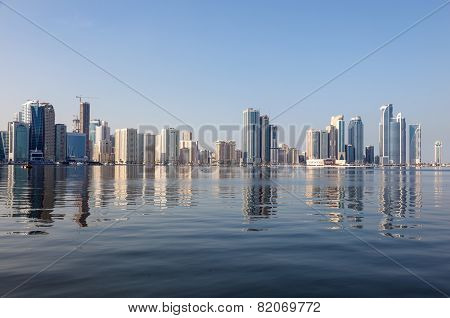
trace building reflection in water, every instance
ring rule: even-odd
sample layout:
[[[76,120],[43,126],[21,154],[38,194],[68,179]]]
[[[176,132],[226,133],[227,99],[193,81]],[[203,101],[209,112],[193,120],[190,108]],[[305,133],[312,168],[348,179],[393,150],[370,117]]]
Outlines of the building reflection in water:
[[[382,218],[378,229],[386,236],[398,238],[421,239],[421,235],[410,230],[420,230],[422,224],[416,223],[421,219],[422,199],[421,176],[420,169],[410,168],[412,169],[398,168],[388,168],[380,170],[379,207],[379,212],[382,213]]]
[[[321,217],[332,223],[337,223],[348,222],[352,228],[363,228],[364,193],[366,185],[366,180],[370,181],[371,173],[370,169],[354,168],[305,168],[305,192],[306,204],[314,208]],[[330,229],[337,229],[341,226],[334,226]]]
[[[190,207],[198,205],[199,197],[224,207],[235,204],[241,209],[247,221],[267,219],[276,214],[279,208],[280,194],[289,191],[298,195],[305,203],[313,208],[321,218],[342,225],[344,221],[352,227],[361,228],[369,215],[378,218],[373,224],[383,235],[391,237],[420,239],[420,223],[423,201],[421,169],[387,168],[383,169],[357,168],[294,168],[288,167],[268,168],[236,167],[140,166],[82,167],[67,167],[37,166],[30,169],[10,165],[0,167],[0,216],[6,219],[15,217],[18,224],[26,224],[23,233],[41,233],[42,229],[54,226],[57,221],[64,219],[67,214],[81,227],[86,227],[91,222],[112,221],[111,215],[118,213],[123,216],[122,210],[134,209],[142,204],[147,207],[140,212],[144,214],[164,210],[170,207]],[[434,207],[439,208],[445,207],[443,188],[443,170],[427,171],[431,177],[430,198]],[[301,204],[289,196],[282,196],[294,204]]]
[[[266,219],[277,214],[277,200],[278,196],[277,191],[277,184],[270,180],[275,177],[271,174],[273,169],[267,167],[257,168],[251,168],[245,170],[245,176],[244,180],[247,181],[247,185],[244,186],[242,190],[243,200],[242,211],[247,221],[254,221],[260,219]]]

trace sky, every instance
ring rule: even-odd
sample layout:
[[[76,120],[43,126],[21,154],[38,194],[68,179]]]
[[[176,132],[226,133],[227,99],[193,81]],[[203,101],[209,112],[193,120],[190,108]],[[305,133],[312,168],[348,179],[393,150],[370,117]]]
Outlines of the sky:
[[[442,4],[442,0],[417,1],[250,1],[70,1],[44,0],[40,1],[2,0],[91,60],[196,129],[203,125],[241,124],[243,108],[253,107],[272,118],[349,66]],[[365,126],[365,144],[378,146],[379,107],[386,103],[394,103],[394,113],[402,112],[408,123],[422,123],[422,160],[433,161],[433,142],[440,139],[443,143],[444,161],[450,162],[450,126],[448,120],[450,113],[450,4],[304,101],[277,118],[273,123],[286,127],[290,125],[325,128],[332,115],[344,114],[346,121],[357,115],[361,116]],[[75,95],[91,96],[91,117],[107,120],[112,128],[138,127],[143,124],[178,126],[180,122],[156,107],[134,91],[115,80],[34,26],[0,4],[0,129],[6,129],[6,124],[28,99],[38,99],[53,103],[57,122],[71,125],[72,117],[80,110]]]

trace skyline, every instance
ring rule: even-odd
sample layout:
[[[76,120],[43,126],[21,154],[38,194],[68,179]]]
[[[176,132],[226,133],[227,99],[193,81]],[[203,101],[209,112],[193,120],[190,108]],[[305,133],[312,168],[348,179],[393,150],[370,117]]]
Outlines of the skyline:
[[[210,4],[201,2],[189,5],[178,2],[174,6],[157,2],[137,4],[121,16],[121,23],[115,24],[123,8],[114,3],[107,7],[97,3],[88,6],[87,2],[72,4],[45,1],[38,4],[16,1],[9,4],[100,64],[129,82],[195,128],[203,124],[239,123],[241,109],[251,106],[272,117],[355,60],[397,33],[443,2],[438,1],[391,4],[385,1],[375,4],[347,2],[343,6],[332,3],[322,4],[285,2],[281,4],[248,2],[244,4]],[[450,155],[445,148],[450,127],[446,124],[450,96],[446,86],[450,69],[447,60],[450,50],[445,31],[450,27],[447,7],[320,92],[274,121],[279,127],[294,124],[325,128],[330,116],[343,112],[347,120],[360,115],[365,123],[365,144],[378,146],[378,107],[390,102],[403,112],[409,124],[421,123],[423,129],[422,143],[423,161],[433,162],[433,145],[438,139],[443,142],[443,162],[450,162]],[[72,115],[78,112],[75,96],[80,93],[99,98],[91,100],[91,117],[108,121],[112,128],[136,127],[146,123],[178,126],[174,120],[132,92],[119,85],[41,32],[0,6],[1,39],[10,46],[0,54],[5,76],[0,78],[0,85],[5,88],[0,105],[2,128],[11,120],[10,109],[18,110],[25,100],[39,97],[51,103],[57,110],[57,122],[71,126]],[[131,107],[132,111],[122,112],[123,106]],[[39,55],[34,51],[29,47],[39,47]],[[145,117],[145,123],[136,119]],[[141,20],[141,15],[151,15]],[[345,10],[351,4],[352,11]]]

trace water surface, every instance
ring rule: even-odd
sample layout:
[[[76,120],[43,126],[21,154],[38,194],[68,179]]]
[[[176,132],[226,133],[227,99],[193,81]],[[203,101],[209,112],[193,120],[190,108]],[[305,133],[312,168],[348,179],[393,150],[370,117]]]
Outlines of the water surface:
[[[154,167],[132,166],[94,167],[36,167],[30,170],[12,166],[0,166],[0,294],[12,297],[441,297],[450,293],[450,228],[449,197],[450,170],[442,169],[315,168],[295,167],[262,168],[226,167]]]

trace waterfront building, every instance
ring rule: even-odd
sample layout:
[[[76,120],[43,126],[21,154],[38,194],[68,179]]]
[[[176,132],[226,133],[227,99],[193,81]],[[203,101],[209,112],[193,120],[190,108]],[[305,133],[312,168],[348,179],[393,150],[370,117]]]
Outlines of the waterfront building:
[[[335,149],[334,149],[336,157],[339,160],[345,160],[345,125],[344,116],[342,115],[336,115],[338,116],[333,116],[331,119],[331,126],[335,127]]]
[[[8,157],[9,161],[20,163],[29,161],[29,124],[22,122],[8,122],[8,149],[9,153]]]
[[[275,165],[278,164],[278,127],[274,125],[270,125],[270,162]]]
[[[43,140],[44,144],[43,153],[44,160],[50,162],[55,162],[55,141],[56,143],[55,136],[55,113],[53,105],[46,103],[42,103],[43,110],[44,114],[44,131]]]
[[[350,120],[348,127],[348,144],[353,146],[354,150],[354,157],[351,162],[354,162],[361,165],[364,161],[364,126],[360,116],[356,116]]]
[[[87,135],[82,133],[69,132],[66,134],[67,138],[66,146],[67,148],[67,152],[66,156],[68,160],[73,161],[88,161],[86,149],[87,142],[86,144]]]
[[[222,165],[230,165],[236,163],[236,157],[235,159],[236,151],[236,145],[235,141],[216,141],[215,160],[217,164]]]
[[[355,147],[353,145],[349,144],[345,146],[346,150],[346,162],[349,163],[355,163]]]
[[[319,158],[321,159],[325,159],[330,158],[329,153],[329,134],[327,130],[322,130],[320,133],[320,152]]]
[[[43,158],[44,152],[44,108],[38,102],[33,104],[29,107],[31,120],[30,123],[30,138],[29,142],[30,160],[39,158]],[[33,153],[33,158],[30,157]]]
[[[93,147],[92,160],[102,163],[110,163],[114,162],[113,149],[114,142],[111,139],[110,127],[108,126],[108,122],[104,121],[97,122],[96,119],[94,124],[92,120],[91,122],[90,128],[95,128],[94,132],[90,131],[90,138],[94,139],[89,141],[91,145],[93,142]]]
[[[406,165],[406,120],[400,112],[395,118],[393,115],[393,104],[382,105],[380,109],[381,113],[381,120],[379,126],[379,139],[380,163],[383,165]]]
[[[80,108],[79,127],[79,132],[85,134],[86,138],[86,155],[89,159],[91,158],[90,149],[90,141],[89,137],[90,131],[90,103],[86,102],[81,102],[81,99],[80,102]]]
[[[375,163],[374,146],[368,146],[366,147],[365,148],[365,163],[368,164],[373,164]]]
[[[4,162],[8,161],[9,154],[9,150],[8,139],[9,139],[7,131],[0,131],[0,162]]]
[[[155,164],[155,154],[156,140],[156,136],[153,134],[149,133],[145,133],[144,136],[144,154],[143,163],[147,165],[151,165]]]
[[[421,159],[421,139],[422,133],[420,124],[413,124],[409,125],[409,164],[412,165],[420,165],[422,160]]]
[[[66,161],[67,151],[67,129],[66,125],[62,124],[56,124],[55,127],[55,161],[58,162],[62,162]]]
[[[209,150],[204,149],[200,151],[200,164],[203,165],[209,165],[211,162],[211,156]]]
[[[260,145],[261,153],[261,162],[264,164],[269,164],[271,161],[271,146],[272,142],[271,137],[271,127],[269,123],[269,117],[266,115],[262,115],[264,116],[260,116],[261,141],[261,147]]]
[[[115,132],[115,162],[119,164],[136,164],[138,161],[138,138],[137,129],[131,128],[126,128],[122,129],[116,129]]]
[[[260,111],[249,108],[243,111],[243,125],[242,148],[244,163],[249,164],[257,164],[261,163],[261,138],[260,115]]]
[[[308,129],[306,133],[306,149],[307,159],[320,159],[320,141],[321,131],[319,130],[312,129]]]
[[[330,125],[326,127],[326,130],[328,134],[328,157],[331,159],[336,159],[337,155],[337,131],[335,126],[331,125]]]
[[[434,163],[437,165],[441,165],[442,163],[442,142],[440,141],[436,141],[434,145]]]
[[[192,140],[192,136],[193,136],[191,131],[181,131],[180,134],[180,149],[185,148],[189,150],[188,162],[186,163],[191,164],[198,164],[198,141],[194,141]]]

